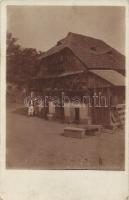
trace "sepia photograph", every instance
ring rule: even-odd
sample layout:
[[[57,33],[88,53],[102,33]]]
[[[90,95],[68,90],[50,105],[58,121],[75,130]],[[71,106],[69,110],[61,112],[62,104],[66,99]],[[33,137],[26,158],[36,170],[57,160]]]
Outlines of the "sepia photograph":
[[[126,60],[125,41],[126,23],[125,10],[125,6],[68,6],[22,5],[7,5],[6,54],[6,169],[47,170],[100,170],[125,171],[125,130],[126,86],[125,81],[126,73],[125,58]]]

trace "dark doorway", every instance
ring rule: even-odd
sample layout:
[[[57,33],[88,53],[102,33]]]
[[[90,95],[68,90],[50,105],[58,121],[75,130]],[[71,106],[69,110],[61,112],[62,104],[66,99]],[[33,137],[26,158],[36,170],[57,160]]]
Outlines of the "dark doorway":
[[[62,105],[60,108],[60,115],[61,113],[60,118],[62,120],[64,120],[64,107]]]
[[[104,126],[109,125],[110,121],[110,109],[107,107],[95,107],[90,110],[92,110],[91,114],[92,112],[92,124],[101,125],[106,125]]]
[[[64,120],[64,107],[60,106],[62,107],[57,107],[59,106],[55,107],[56,113],[55,112],[56,118],[56,119],[63,120]]]
[[[79,108],[75,108],[75,121],[79,121],[80,117]]]

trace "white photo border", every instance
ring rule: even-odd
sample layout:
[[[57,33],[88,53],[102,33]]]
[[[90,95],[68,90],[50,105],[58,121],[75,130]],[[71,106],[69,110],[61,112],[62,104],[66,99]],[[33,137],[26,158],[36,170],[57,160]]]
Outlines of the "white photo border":
[[[129,125],[129,87],[128,73],[129,59],[129,26],[128,28],[129,20],[129,2],[124,0],[119,0],[87,1],[71,0],[73,1],[58,1],[46,0],[48,1],[38,0],[34,1],[30,0],[16,0],[12,1],[10,0],[6,1],[1,1],[1,10],[0,25],[1,29],[0,33],[1,39],[1,50],[0,73],[0,195],[3,200],[70,200],[125,200],[128,195],[128,184],[129,156],[128,151],[129,139],[128,135]],[[6,145],[6,29],[7,21],[6,17],[8,5],[23,5],[28,6],[33,5],[37,6],[42,5],[56,5],[78,6],[82,5],[89,6],[126,6],[126,76],[127,74],[126,83],[126,123],[125,127],[126,131],[125,138],[125,171],[114,171],[82,170],[15,170],[7,170],[5,166]]]

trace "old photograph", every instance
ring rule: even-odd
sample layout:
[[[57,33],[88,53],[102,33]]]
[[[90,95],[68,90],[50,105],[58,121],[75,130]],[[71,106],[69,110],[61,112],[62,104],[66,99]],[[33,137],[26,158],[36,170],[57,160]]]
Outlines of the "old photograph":
[[[75,169],[82,170],[114,170],[121,171],[125,170],[125,111],[126,103],[125,99],[126,93],[126,86],[125,81],[126,73],[125,58],[126,60],[125,45],[125,6],[39,6],[7,5],[7,12],[6,49],[6,169],[56,170]]]

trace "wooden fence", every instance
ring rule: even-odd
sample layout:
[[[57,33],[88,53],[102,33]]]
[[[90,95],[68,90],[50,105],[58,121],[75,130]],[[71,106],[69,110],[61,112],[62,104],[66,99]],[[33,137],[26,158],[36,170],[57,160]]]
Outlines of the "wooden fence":
[[[118,105],[112,108],[110,114],[110,118],[111,126],[114,128],[120,127],[124,127],[125,123],[125,104],[118,104]]]

